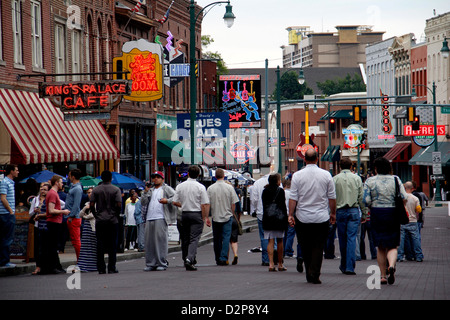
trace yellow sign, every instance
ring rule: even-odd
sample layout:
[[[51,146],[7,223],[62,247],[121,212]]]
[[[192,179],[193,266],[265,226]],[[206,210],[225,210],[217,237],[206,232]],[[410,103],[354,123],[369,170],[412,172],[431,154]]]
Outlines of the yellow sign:
[[[113,59],[113,72],[129,71],[129,73],[122,76],[117,74],[113,76],[118,79],[124,78],[132,81],[131,95],[124,96],[124,99],[135,101],[153,101],[161,99],[163,95],[163,53],[161,44],[151,43],[144,39],[138,39],[140,40],[127,42],[122,46],[122,56]]]

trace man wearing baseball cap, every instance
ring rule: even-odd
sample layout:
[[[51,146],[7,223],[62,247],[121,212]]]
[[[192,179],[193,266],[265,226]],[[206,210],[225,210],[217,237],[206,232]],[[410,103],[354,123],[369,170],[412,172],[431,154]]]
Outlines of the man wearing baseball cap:
[[[145,222],[145,256],[146,266],[143,271],[163,271],[167,269],[168,265],[167,257],[168,253],[168,225],[176,222],[177,214],[177,208],[172,205],[172,200],[175,193],[174,189],[164,183],[164,173],[160,171],[156,171],[150,176],[153,180],[153,187],[145,189],[141,197],[141,203],[142,207],[141,211]]]

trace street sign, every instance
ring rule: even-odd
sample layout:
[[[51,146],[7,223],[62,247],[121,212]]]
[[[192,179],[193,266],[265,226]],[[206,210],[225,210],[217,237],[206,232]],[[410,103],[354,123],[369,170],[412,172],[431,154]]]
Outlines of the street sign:
[[[190,65],[185,63],[179,63],[177,64],[170,64],[169,67],[169,76],[172,77],[189,77],[190,75]]]
[[[446,114],[450,114],[450,107],[442,107],[441,109],[441,113]]]
[[[432,160],[433,164],[440,164],[441,162],[441,152],[437,151],[439,152],[432,152]]]
[[[439,175],[430,175],[430,180],[445,180],[445,175],[441,174]]]
[[[439,164],[433,163],[433,175],[438,175],[442,174],[442,167],[440,163]]]

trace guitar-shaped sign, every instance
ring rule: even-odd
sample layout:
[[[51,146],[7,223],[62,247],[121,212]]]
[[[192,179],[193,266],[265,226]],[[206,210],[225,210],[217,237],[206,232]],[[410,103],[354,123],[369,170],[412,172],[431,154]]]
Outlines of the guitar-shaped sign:
[[[245,101],[247,101],[249,97],[248,95],[248,91],[246,89],[246,84],[245,81],[243,85],[244,89],[242,92],[242,99]]]
[[[228,102],[230,99],[229,94],[227,90],[227,81],[225,81],[225,88],[224,86],[222,101],[224,102]]]
[[[252,97],[253,98],[253,102],[257,103],[256,102],[256,99],[255,94],[256,94],[253,90],[253,81],[250,81],[251,87],[250,93],[248,93],[249,97]]]
[[[236,98],[236,91],[233,87],[233,82],[230,83],[231,87],[229,91],[229,97],[232,101],[233,100]]]

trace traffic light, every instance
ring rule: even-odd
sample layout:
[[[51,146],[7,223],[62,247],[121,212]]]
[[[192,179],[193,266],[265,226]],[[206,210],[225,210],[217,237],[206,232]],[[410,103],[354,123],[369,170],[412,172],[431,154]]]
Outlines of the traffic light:
[[[360,123],[361,121],[361,106],[356,105],[354,106],[353,107],[353,122],[356,123]]]
[[[382,95],[382,99],[381,97],[382,103],[388,103],[389,101],[389,97],[386,95]]]
[[[334,118],[330,118],[329,121],[329,131],[335,131],[336,129],[336,119]]]
[[[420,130],[420,116],[416,115],[414,118],[414,121],[412,123],[412,130],[415,131]]]
[[[416,115],[415,114],[415,107],[411,106],[409,106],[408,109],[408,115],[407,113],[408,121],[410,122],[414,122],[415,120]]]

